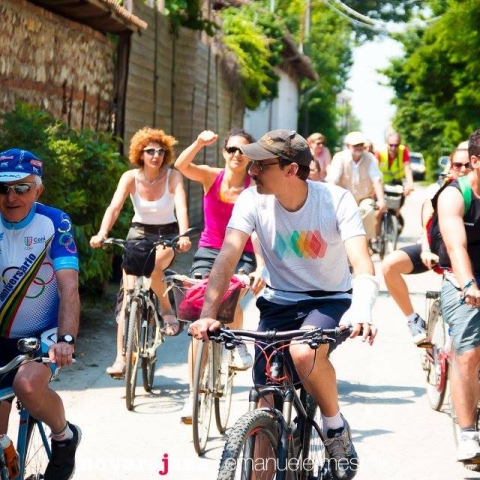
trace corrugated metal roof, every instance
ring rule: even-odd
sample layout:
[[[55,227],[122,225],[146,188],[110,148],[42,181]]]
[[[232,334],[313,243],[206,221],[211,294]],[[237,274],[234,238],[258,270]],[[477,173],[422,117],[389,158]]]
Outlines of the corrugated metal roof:
[[[106,33],[120,34],[132,31],[139,31],[147,28],[147,23],[131,13],[123,7],[115,0],[28,0],[32,3],[54,13],[80,23],[87,25],[96,30]]]

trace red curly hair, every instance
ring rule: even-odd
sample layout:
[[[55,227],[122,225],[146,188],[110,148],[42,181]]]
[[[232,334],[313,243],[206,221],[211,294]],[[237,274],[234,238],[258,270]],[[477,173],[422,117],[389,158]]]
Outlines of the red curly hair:
[[[163,163],[164,166],[170,165],[174,159],[174,151],[173,146],[178,143],[174,137],[166,134],[163,130],[148,128],[150,127],[144,127],[135,133],[130,142],[129,155],[129,159],[132,164],[136,166],[143,166],[143,160],[141,157],[143,153],[143,149],[151,142],[159,143],[166,150]]]

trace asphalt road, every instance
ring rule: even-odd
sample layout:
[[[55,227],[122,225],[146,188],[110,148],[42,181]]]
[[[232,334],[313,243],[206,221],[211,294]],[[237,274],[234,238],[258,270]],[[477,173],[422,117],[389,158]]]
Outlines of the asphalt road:
[[[62,371],[54,386],[64,399],[69,420],[79,425],[83,431],[83,439],[77,455],[77,480],[115,480],[120,479],[141,480],[165,478],[169,480],[192,479],[215,479],[224,440],[212,422],[211,437],[205,457],[199,458],[194,452],[191,435],[191,427],[180,424],[179,415],[188,392],[186,355],[189,339],[185,333],[175,338],[169,338],[158,350],[159,359],[153,392],[147,395],[139,385],[134,412],[126,411],[124,395],[124,382],[113,380],[103,372],[114,356],[114,324],[112,312],[98,310],[83,326],[77,348],[78,364]],[[399,310],[390,298],[383,283],[374,314],[379,330],[377,340],[372,348],[356,340],[347,342],[333,354],[332,360],[337,370],[341,407],[352,428],[354,441],[360,458],[360,468],[357,480],[443,480],[480,478],[480,474],[470,472],[454,460],[455,449],[448,409],[439,413],[430,409],[426,395],[424,374],[420,365],[420,352],[412,345],[410,335]],[[419,187],[407,200],[403,211],[407,222],[401,241],[411,244],[420,234],[419,211],[424,189]],[[417,311],[422,314],[425,309],[424,291],[438,288],[440,280],[436,274],[428,273],[407,278]],[[248,389],[251,383],[251,371],[236,375],[231,422],[247,410]],[[255,328],[258,317],[252,298],[244,298],[246,327]],[[375,255],[374,260],[378,270],[379,262]],[[189,259],[186,255],[183,261],[185,266]]]

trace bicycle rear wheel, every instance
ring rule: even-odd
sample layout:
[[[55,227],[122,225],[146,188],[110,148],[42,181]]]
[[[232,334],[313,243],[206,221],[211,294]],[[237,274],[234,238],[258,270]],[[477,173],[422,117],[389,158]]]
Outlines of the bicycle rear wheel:
[[[139,360],[139,334],[141,322],[141,305],[139,304],[139,300],[133,300],[130,306],[130,316],[129,320],[127,341],[126,360],[126,405],[128,410],[132,410],[134,403],[136,383]]]
[[[222,455],[217,480],[242,480],[246,479],[265,480],[272,480],[276,478],[277,455],[277,448],[280,441],[280,432],[279,425],[276,419],[270,412],[263,410],[254,410],[243,415],[230,430]],[[290,477],[287,471],[287,479]]]
[[[44,478],[44,473],[47,467],[51,454],[50,445],[48,439],[50,432],[47,426],[43,423],[29,416],[26,441],[24,463],[24,474],[23,478],[26,480],[39,480]]]
[[[448,380],[448,367],[447,354],[444,350],[448,333],[448,328],[443,319],[441,312],[440,302],[437,298],[433,303],[430,309],[427,326],[427,332],[429,341],[433,346],[427,350],[428,367],[427,374],[427,394],[431,408],[437,411],[443,406]]]
[[[212,407],[214,402],[213,397],[214,368],[213,361],[213,346],[212,342],[205,343],[201,342],[198,343],[193,382],[193,397],[194,401],[193,405],[192,418],[193,441],[195,450],[198,455],[202,455],[205,451],[211,421]]]
[[[233,354],[232,350],[227,350],[224,344],[214,343],[213,347],[214,355],[214,362],[216,374],[215,379],[214,401],[215,407],[215,418],[218,431],[223,434],[226,430],[230,413],[232,395],[233,383],[235,372],[231,367],[233,359]]]
[[[320,432],[316,430],[315,423],[319,428],[321,425],[321,412],[316,402],[310,394],[306,394],[306,404],[307,420],[303,428],[303,439],[301,442],[301,480],[309,480],[311,479],[320,480],[328,477],[329,472],[324,442]]]

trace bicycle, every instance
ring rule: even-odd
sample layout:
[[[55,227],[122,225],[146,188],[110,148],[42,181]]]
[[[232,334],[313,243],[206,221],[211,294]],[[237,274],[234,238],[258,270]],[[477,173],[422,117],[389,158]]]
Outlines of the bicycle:
[[[229,431],[220,462],[217,480],[249,479],[258,478],[259,470],[266,474],[263,478],[282,480],[323,480],[332,479],[331,460],[325,447],[325,438],[321,428],[321,416],[320,409],[311,395],[300,385],[300,393],[295,390],[299,387],[291,381],[292,371],[286,366],[284,349],[292,342],[308,344],[314,350],[325,344],[335,342],[335,336],[350,334],[351,330],[329,329],[316,328],[311,330],[295,330],[280,332],[274,330],[265,332],[221,329],[211,334],[210,338],[216,342],[224,343],[227,349],[232,349],[245,340],[254,340],[264,348],[273,348],[273,352],[268,354],[267,363],[269,384],[261,387],[255,386],[251,388],[249,396],[249,411],[242,416]],[[259,401],[271,395],[275,398],[272,406],[258,408]]]
[[[166,337],[164,320],[158,310],[158,299],[150,287],[150,279],[143,275],[138,275],[135,280],[134,289],[126,289],[126,306],[124,312],[123,351],[126,361],[125,377],[126,381],[126,406],[128,410],[133,410],[134,403],[138,369],[141,365],[144,391],[148,392],[152,391],[158,347],[165,342]],[[185,233],[176,236],[170,240],[163,237],[151,243],[150,255],[154,252],[157,247],[172,248],[175,252],[180,236],[187,236],[191,238],[200,233],[198,228],[190,228]],[[127,244],[126,239],[108,238],[103,241],[104,245],[117,245],[125,249]]]
[[[198,342],[193,374],[193,392],[192,429],[194,449],[199,456],[205,453],[210,429],[212,410],[214,411],[216,426],[220,434],[224,434],[227,429],[230,414],[233,383],[236,372],[232,366],[234,353],[218,343],[208,342]],[[196,284],[206,281],[199,279],[194,279],[181,275],[168,276],[166,281],[172,286],[177,307],[184,301],[187,290]],[[240,299],[241,288],[247,288],[246,284],[238,283],[239,288],[234,290],[227,300],[222,302],[217,318],[224,323],[230,323],[233,319],[235,310]],[[187,318],[183,318],[178,308],[177,313],[182,320],[193,321],[199,318],[197,312],[192,312]]]
[[[381,261],[387,255],[395,250],[400,232],[403,227],[403,220],[399,212],[400,209],[404,201],[403,186],[401,185],[384,185],[386,209],[381,222],[381,229],[377,247]]]
[[[16,450],[18,454],[20,475],[15,479],[20,480],[37,480],[42,478],[51,456],[51,450],[48,438],[51,432],[44,423],[32,417],[23,405],[17,400],[17,408],[19,412],[19,423]],[[34,336],[18,340],[18,348],[23,354],[17,356],[6,365],[0,368],[0,376],[6,374],[27,362],[35,361],[49,363],[50,359],[41,355],[45,355],[44,342]],[[0,480],[11,480],[6,465],[5,458],[2,447],[0,445]],[[0,401],[13,399],[15,395],[12,387],[0,389]],[[52,378],[57,372],[52,363]]]

